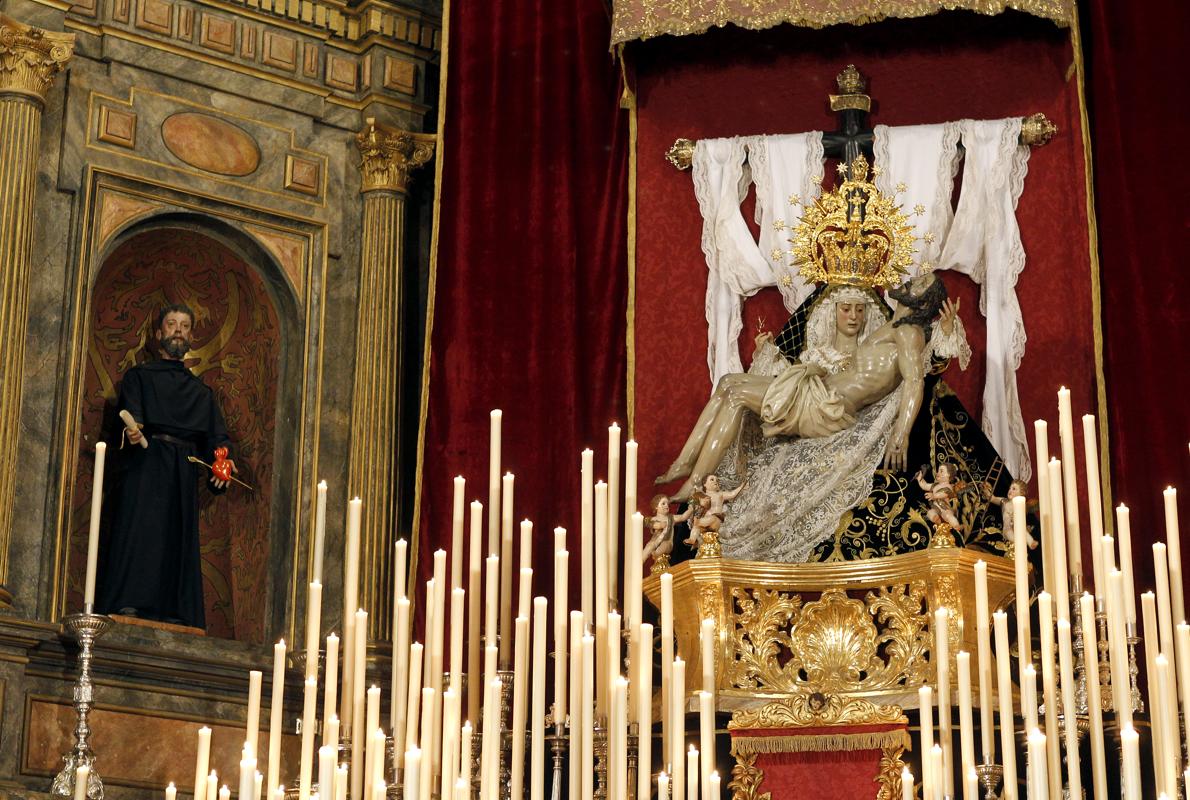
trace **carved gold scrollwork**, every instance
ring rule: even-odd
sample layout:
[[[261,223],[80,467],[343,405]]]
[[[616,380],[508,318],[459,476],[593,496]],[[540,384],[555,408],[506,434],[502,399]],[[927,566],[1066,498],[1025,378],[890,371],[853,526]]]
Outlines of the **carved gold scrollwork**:
[[[760,786],[764,779],[764,772],[755,766],[757,754],[740,754],[735,756],[736,762],[732,769],[732,779],[727,786],[732,792],[732,800],[771,800],[771,792],[760,792]]]
[[[387,127],[369,118],[364,129],[356,135],[356,142],[361,154],[362,192],[385,189],[405,193],[411,172],[429,161],[436,149],[436,137],[431,134],[414,133]]]
[[[734,713],[728,725],[729,730],[765,728],[814,727],[829,725],[870,725],[892,723],[908,723],[903,711],[898,705],[878,705],[862,698],[820,693],[801,692],[797,694],[768,703],[756,709],[742,709]]]
[[[61,71],[72,56],[75,40],[75,35],[46,31],[23,24],[0,13],[0,94],[8,93],[23,95],[43,103],[57,73]]]
[[[882,755],[880,760],[879,771],[875,779],[879,787],[877,793],[876,800],[897,800],[903,796],[902,777],[902,772],[905,766],[902,757],[904,747],[896,745],[882,748]]]
[[[927,678],[928,663],[925,658],[930,642],[925,584],[920,580],[907,584],[884,587],[868,592],[863,601],[849,597],[842,589],[826,589],[818,599],[803,605],[800,596],[767,589],[732,589],[735,612],[732,635],[734,651],[726,671],[728,685],[736,688],[785,693],[803,692],[844,693],[872,692],[922,684]]]

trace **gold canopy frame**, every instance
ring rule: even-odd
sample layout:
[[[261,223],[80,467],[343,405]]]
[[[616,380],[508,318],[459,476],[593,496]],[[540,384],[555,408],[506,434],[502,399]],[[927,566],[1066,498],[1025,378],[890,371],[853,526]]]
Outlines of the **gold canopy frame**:
[[[715,696],[718,711],[753,708],[776,699],[812,691],[916,708],[918,687],[937,679],[932,659],[934,611],[945,606],[949,611],[948,647],[954,676],[953,656],[960,651],[976,652],[974,564],[981,560],[987,563],[989,614],[1010,604],[1014,589],[1013,560],[979,551],[951,547],[934,548],[890,557],[826,564],[784,564],[701,557],[673,566],[674,624],[678,652],[686,662],[688,694],[703,690],[700,626],[703,619],[714,620]],[[660,609],[660,573],[649,576],[644,583],[645,596]]]

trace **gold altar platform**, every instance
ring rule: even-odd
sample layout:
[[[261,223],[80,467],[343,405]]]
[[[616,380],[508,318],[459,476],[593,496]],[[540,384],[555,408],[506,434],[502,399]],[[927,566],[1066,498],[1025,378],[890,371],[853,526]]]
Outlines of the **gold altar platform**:
[[[687,662],[687,692],[702,691],[701,620],[715,620],[715,694],[717,711],[733,711],[808,692],[863,698],[915,709],[918,687],[936,678],[930,655],[933,648],[932,614],[941,607],[949,609],[948,647],[954,676],[954,655],[961,650],[976,652],[975,563],[980,560],[987,562],[989,614],[1013,603],[1013,560],[982,551],[949,547],[936,547],[904,555],[838,563],[788,564],[701,557],[678,564],[667,571],[673,576],[674,628],[680,656]],[[661,574],[652,574],[643,581],[645,594],[658,609],[661,603]],[[973,689],[978,687],[978,675],[972,674]]]

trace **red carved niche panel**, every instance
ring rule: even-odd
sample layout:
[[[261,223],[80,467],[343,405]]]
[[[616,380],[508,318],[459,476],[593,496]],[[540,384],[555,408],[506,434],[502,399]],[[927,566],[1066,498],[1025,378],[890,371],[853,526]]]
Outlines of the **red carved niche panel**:
[[[200,490],[200,542],[207,635],[258,643],[264,640],[268,569],[268,540],[276,398],[282,335],[275,306],[258,272],[223,243],[194,230],[160,229],[140,233],[120,245],[102,265],[93,290],[81,414],[81,437],[71,509],[67,578],[67,609],[81,608],[96,436],[108,440],[109,458],[118,457],[121,427],[115,415],[120,378],[125,369],[154,357],[151,343],[156,314],[162,306],[183,301],[195,311],[194,349],[186,364],[213,389],[226,420],[239,477],[256,489],[254,493],[234,485],[222,497]],[[105,479],[107,497],[113,497],[113,486]],[[105,504],[104,523],[110,518],[111,504]]]

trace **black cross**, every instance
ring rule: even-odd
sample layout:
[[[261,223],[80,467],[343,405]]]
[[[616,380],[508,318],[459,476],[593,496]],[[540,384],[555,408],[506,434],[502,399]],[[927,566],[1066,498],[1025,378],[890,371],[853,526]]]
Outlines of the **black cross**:
[[[848,65],[836,78],[840,94],[829,96],[831,109],[838,114],[839,123],[836,131],[824,133],[822,139],[825,156],[848,165],[862,153],[872,162],[874,136],[873,129],[866,124],[871,105],[871,98],[864,93],[865,81],[854,65]]]

